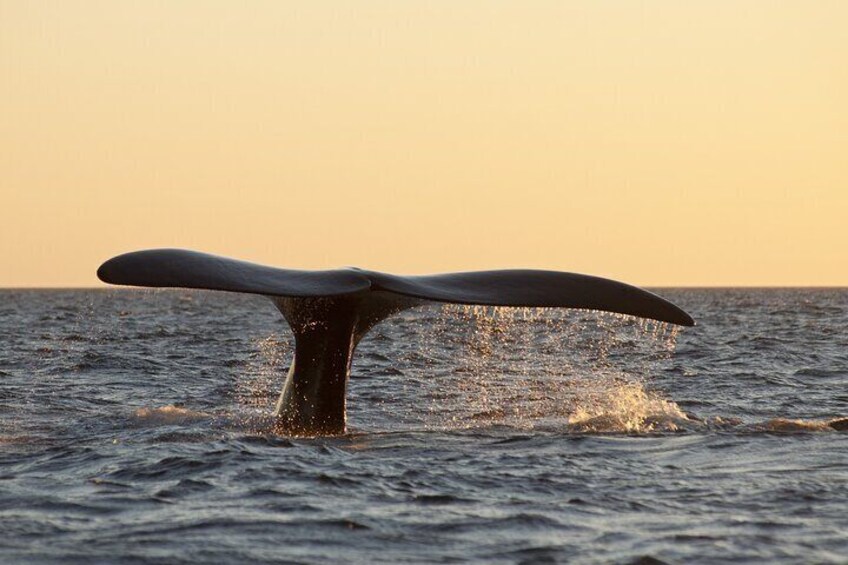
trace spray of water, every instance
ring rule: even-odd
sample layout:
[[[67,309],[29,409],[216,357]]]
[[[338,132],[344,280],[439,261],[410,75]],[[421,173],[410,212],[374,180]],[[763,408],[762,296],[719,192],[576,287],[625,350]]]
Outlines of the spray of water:
[[[776,419],[748,425],[737,418],[712,418],[704,421],[691,417],[652,384],[654,376],[665,369],[674,352],[678,335],[678,326],[616,314],[574,310],[447,305],[433,306],[403,312],[380,325],[358,348],[349,392],[353,429],[405,430],[425,428],[439,430],[495,426],[580,433],[643,433],[721,429],[743,429],[749,432],[791,433],[848,429],[848,419],[817,421]],[[225,416],[239,430],[265,434],[274,429],[271,414],[293,354],[293,337],[286,331],[256,341],[248,363],[234,385],[234,409]],[[167,406],[150,414],[136,413],[136,418],[155,421],[192,420],[200,416]]]
[[[359,375],[371,371],[380,376],[351,384],[353,413],[380,412],[364,425],[395,429],[422,426],[433,429],[504,425],[528,429],[552,426],[582,432],[638,432],[673,429],[687,417],[678,406],[647,385],[652,374],[674,351],[677,327],[621,315],[575,310],[447,305],[408,312],[383,324],[371,343],[364,342],[358,354],[363,364]],[[235,411],[232,415],[247,429],[266,424],[292,356],[292,337],[281,332],[257,341],[248,365],[234,386]],[[358,394],[370,395],[357,404]]]
[[[236,381],[233,391],[234,408],[227,416],[237,428],[262,435],[273,428],[272,410],[279,394],[288,368],[293,356],[293,337],[289,334],[279,334],[275,333],[256,341],[247,366]]]
[[[649,386],[650,378],[673,353],[677,336],[677,327],[615,314],[570,310],[465,306],[445,306],[426,349],[432,351],[448,347],[455,352],[452,365],[437,371],[421,388],[430,402],[428,426],[440,428],[501,424],[522,428],[557,427],[582,432],[633,432],[672,431],[688,419],[680,407]]]

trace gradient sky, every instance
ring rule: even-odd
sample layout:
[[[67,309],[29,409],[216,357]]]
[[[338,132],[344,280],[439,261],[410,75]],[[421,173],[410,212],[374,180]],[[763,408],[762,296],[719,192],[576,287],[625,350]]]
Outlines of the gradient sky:
[[[464,2],[385,1],[231,2],[209,0],[0,2],[0,286],[94,286],[98,263],[117,253],[149,247],[185,247],[293,268],[327,268],[350,265],[405,274],[524,266],[584,272],[646,285],[848,285],[848,1],[706,1]]]

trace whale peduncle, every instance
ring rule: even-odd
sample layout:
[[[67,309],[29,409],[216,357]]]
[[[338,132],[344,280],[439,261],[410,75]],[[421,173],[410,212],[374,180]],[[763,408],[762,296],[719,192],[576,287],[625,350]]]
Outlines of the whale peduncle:
[[[370,329],[388,316],[421,303],[423,301],[381,292],[370,292],[333,297],[305,298],[270,297],[291,327],[295,340],[295,352],[274,414],[276,431],[290,435],[336,435],[344,433],[346,428],[346,392],[354,350],[359,342]]]

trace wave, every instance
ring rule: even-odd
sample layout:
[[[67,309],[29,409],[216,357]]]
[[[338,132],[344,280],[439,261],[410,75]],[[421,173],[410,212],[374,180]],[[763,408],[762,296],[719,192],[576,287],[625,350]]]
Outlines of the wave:
[[[136,424],[155,426],[193,423],[212,419],[212,415],[203,412],[191,410],[186,408],[174,405],[167,405],[161,407],[151,408],[145,407],[135,410],[132,415],[132,418]]]

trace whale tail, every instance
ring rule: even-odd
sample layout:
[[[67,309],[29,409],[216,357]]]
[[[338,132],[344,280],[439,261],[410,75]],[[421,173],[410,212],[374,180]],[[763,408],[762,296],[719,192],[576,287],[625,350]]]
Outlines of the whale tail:
[[[259,294],[271,299],[287,321],[295,337],[295,354],[275,411],[278,431],[296,435],[331,435],[345,433],[346,390],[354,350],[364,335],[382,320],[405,309],[431,302],[495,306],[580,308],[625,314],[686,326],[694,326],[694,320],[682,309],[653,293],[616,281],[580,274],[534,270],[501,270],[421,276],[400,276],[352,268],[326,271],[304,271],[274,268],[186,250],[163,249],[132,252],[109,259],[97,270],[98,278],[107,283],[133,286],[190,288]]]

